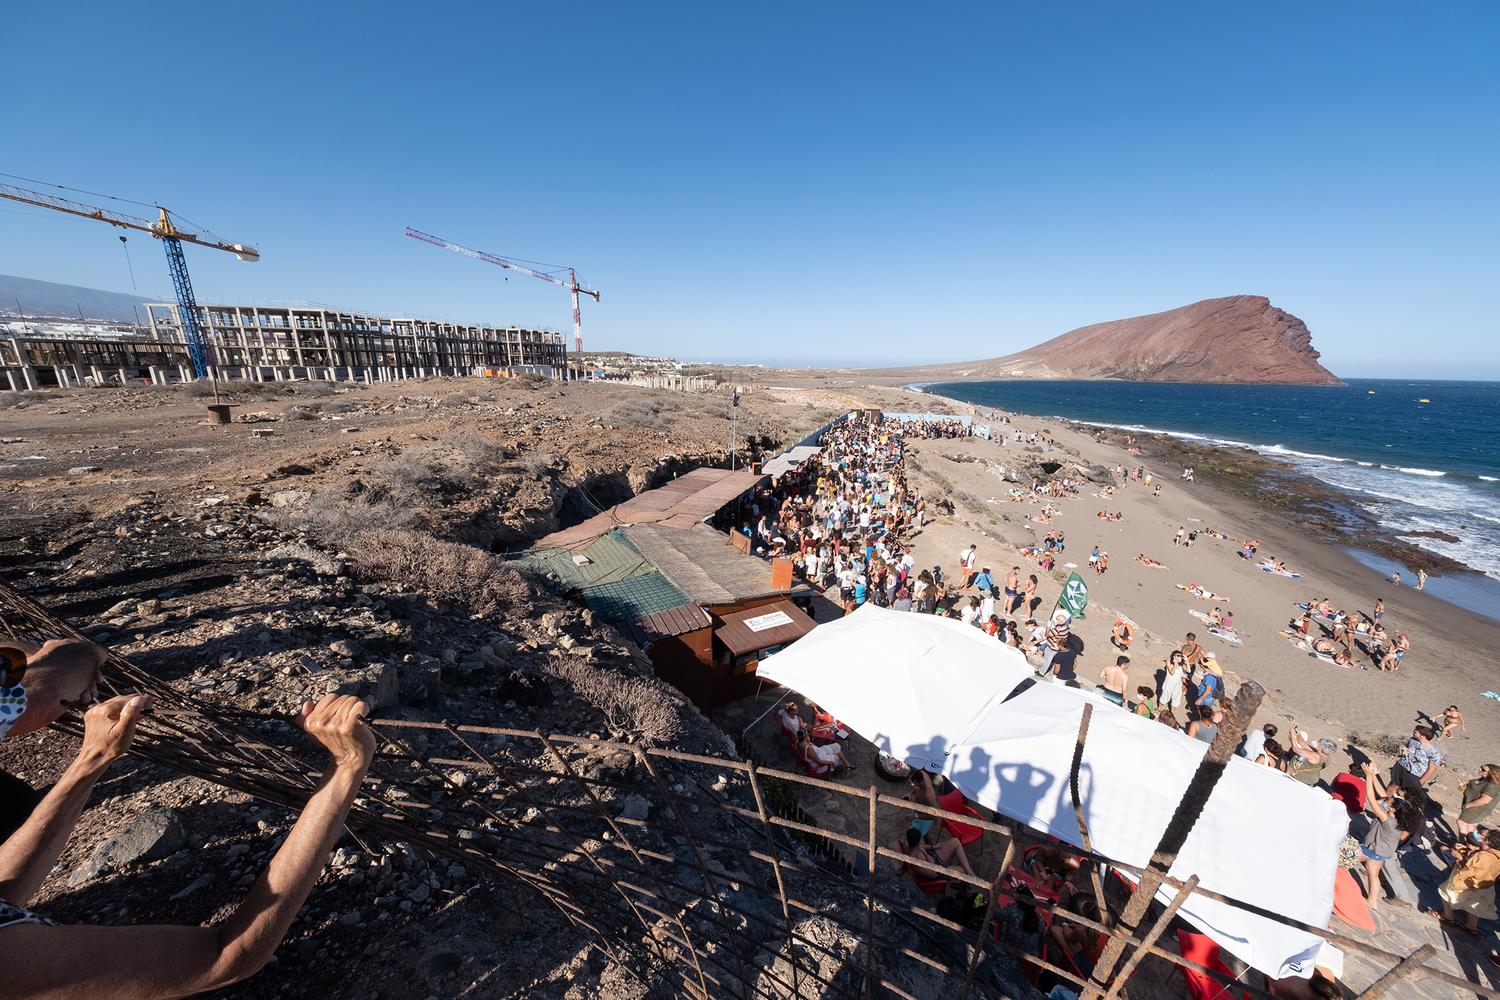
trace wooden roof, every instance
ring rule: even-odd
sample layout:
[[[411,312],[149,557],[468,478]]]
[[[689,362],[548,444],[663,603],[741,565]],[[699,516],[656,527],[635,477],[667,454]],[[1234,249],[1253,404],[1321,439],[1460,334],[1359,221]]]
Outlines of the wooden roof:
[[[637,524],[624,530],[624,534],[638,551],[679,589],[695,602],[706,605],[725,604],[755,597],[787,593],[786,588],[773,588],[770,562],[743,553],[732,546],[727,535],[701,523],[684,530],[658,524]]]
[[[749,490],[763,477],[757,472],[702,468],[694,470],[658,488],[646,491],[576,526],[550,534],[535,543],[538,548],[572,547],[589,542],[615,527],[650,523],[685,529],[700,523]]]
[[[782,600],[766,605],[721,616],[721,623],[714,635],[736,656],[758,651],[790,642],[807,634],[816,627],[816,622],[788,601]]]
[[[689,603],[681,606],[654,613],[632,623],[620,625],[622,631],[644,649],[658,639],[681,635],[710,627],[711,619],[698,605]]]

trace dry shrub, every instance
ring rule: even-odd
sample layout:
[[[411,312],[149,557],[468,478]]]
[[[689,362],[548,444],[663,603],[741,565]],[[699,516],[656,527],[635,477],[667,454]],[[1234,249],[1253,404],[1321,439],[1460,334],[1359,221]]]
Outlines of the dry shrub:
[[[663,430],[669,427],[673,422],[667,411],[674,408],[665,407],[661,400],[627,399],[615,405],[606,416],[613,425],[624,427],[635,427],[651,430]]]
[[[655,678],[623,674],[597,665],[582,657],[565,655],[551,658],[544,669],[549,675],[565,682],[575,695],[598,710],[615,733],[634,735],[651,744],[663,745],[677,742],[683,733],[675,692]]]
[[[184,394],[192,398],[212,397],[216,392],[212,381],[205,379],[198,379],[191,382],[182,383],[180,387]],[[228,386],[223,386],[220,391],[225,391]]]
[[[1350,734],[1349,741],[1352,745],[1372,752],[1394,757],[1399,757],[1405,748],[1405,742],[1401,737],[1383,732],[1377,732],[1364,734],[1356,732]]]
[[[464,606],[477,615],[490,616],[509,611],[528,611],[531,605],[532,591],[526,581],[499,558],[473,546],[439,541],[431,536],[408,530],[362,530],[352,535],[345,546],[357,575],[410,587],[432,597]]]
[[[312,398],[320,398],[335,395],[337,390],[330,383],[319,381],[308,381],[294,384],[292,391],[297,395]]]
[[[257,516],[268,523],[287,531],[307,531],[328,543],[342,545],[345,540],[377,523],[393,528],[404,528],[416,524],[419,519],[419,511],[409,505],[401,505],[386,497],[371,497],[368,493],[356,494],[334,489],[326,489],[313,493],[304,507],[266,508]]]
[[[446,438],[447,442],[462,459],[482,474],[490,474],[503,462],[511,456],[505,448],[487,441],[477,433],[465,432]]]
[[[321,404],[313,403],[305,406],[294,406],[289,408],[284,415],[285,419],[295,421],[314,421],[320,419],[318,412],[321,408]]]

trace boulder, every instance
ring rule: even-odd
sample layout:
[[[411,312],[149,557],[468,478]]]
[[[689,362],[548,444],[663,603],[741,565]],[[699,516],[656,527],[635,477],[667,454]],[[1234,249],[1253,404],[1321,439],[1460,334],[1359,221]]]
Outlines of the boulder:
[[[125,868],[130,865],[161,859],[181,849],[186,843],[185,831],[177,814],[172,810],[161,807],[154,807],[147,810],[130,822],[118,833],[99,844],[85,864],[75,871],[69,880],[69,885],[75,887],[108,872]]]
[[[397,670],[388,663],[373,663],[353,670],[343,671],[341,679],[331,685],[331,693],[352,695],[370,700],[373,709],[389,708],[399,703],[400,682]]]

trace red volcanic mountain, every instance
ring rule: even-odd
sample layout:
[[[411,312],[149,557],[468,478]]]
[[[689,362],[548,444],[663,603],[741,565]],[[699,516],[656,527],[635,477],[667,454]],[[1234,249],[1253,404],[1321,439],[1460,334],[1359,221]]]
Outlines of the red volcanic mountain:
[[[980,361],[903,369],[903,374],[921,378],[995,379],[1013,377],[1075,379],[1106,378],[1140,381],[1235,383],[1342,384],[1338,378],[1319,363],[1319,352],[1311,346],[1311,334],[1301,319],[1275,306],[1264,296],[1239,295],[1202,301],[1163,312],[1080,327],[1015,355]]]

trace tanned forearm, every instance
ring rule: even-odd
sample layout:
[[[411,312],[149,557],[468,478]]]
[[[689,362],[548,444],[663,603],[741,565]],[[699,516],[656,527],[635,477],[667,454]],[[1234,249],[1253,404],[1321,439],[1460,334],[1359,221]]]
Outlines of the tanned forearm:
[[[95,784],[108,766],[108,758],[85,749],[77,757],[20,828],[0,846],[0,898],[19,906],[26,905],[49,873],[66,845]]]
[[[344,823],[364,776],[364,767],[334,765],[328,770],[280,848],[246,898],[225,923],[218,928],[218,957],[202,990],[231,984],[254,973],[270,958],[316,882],[331,849],[342,834]]]

